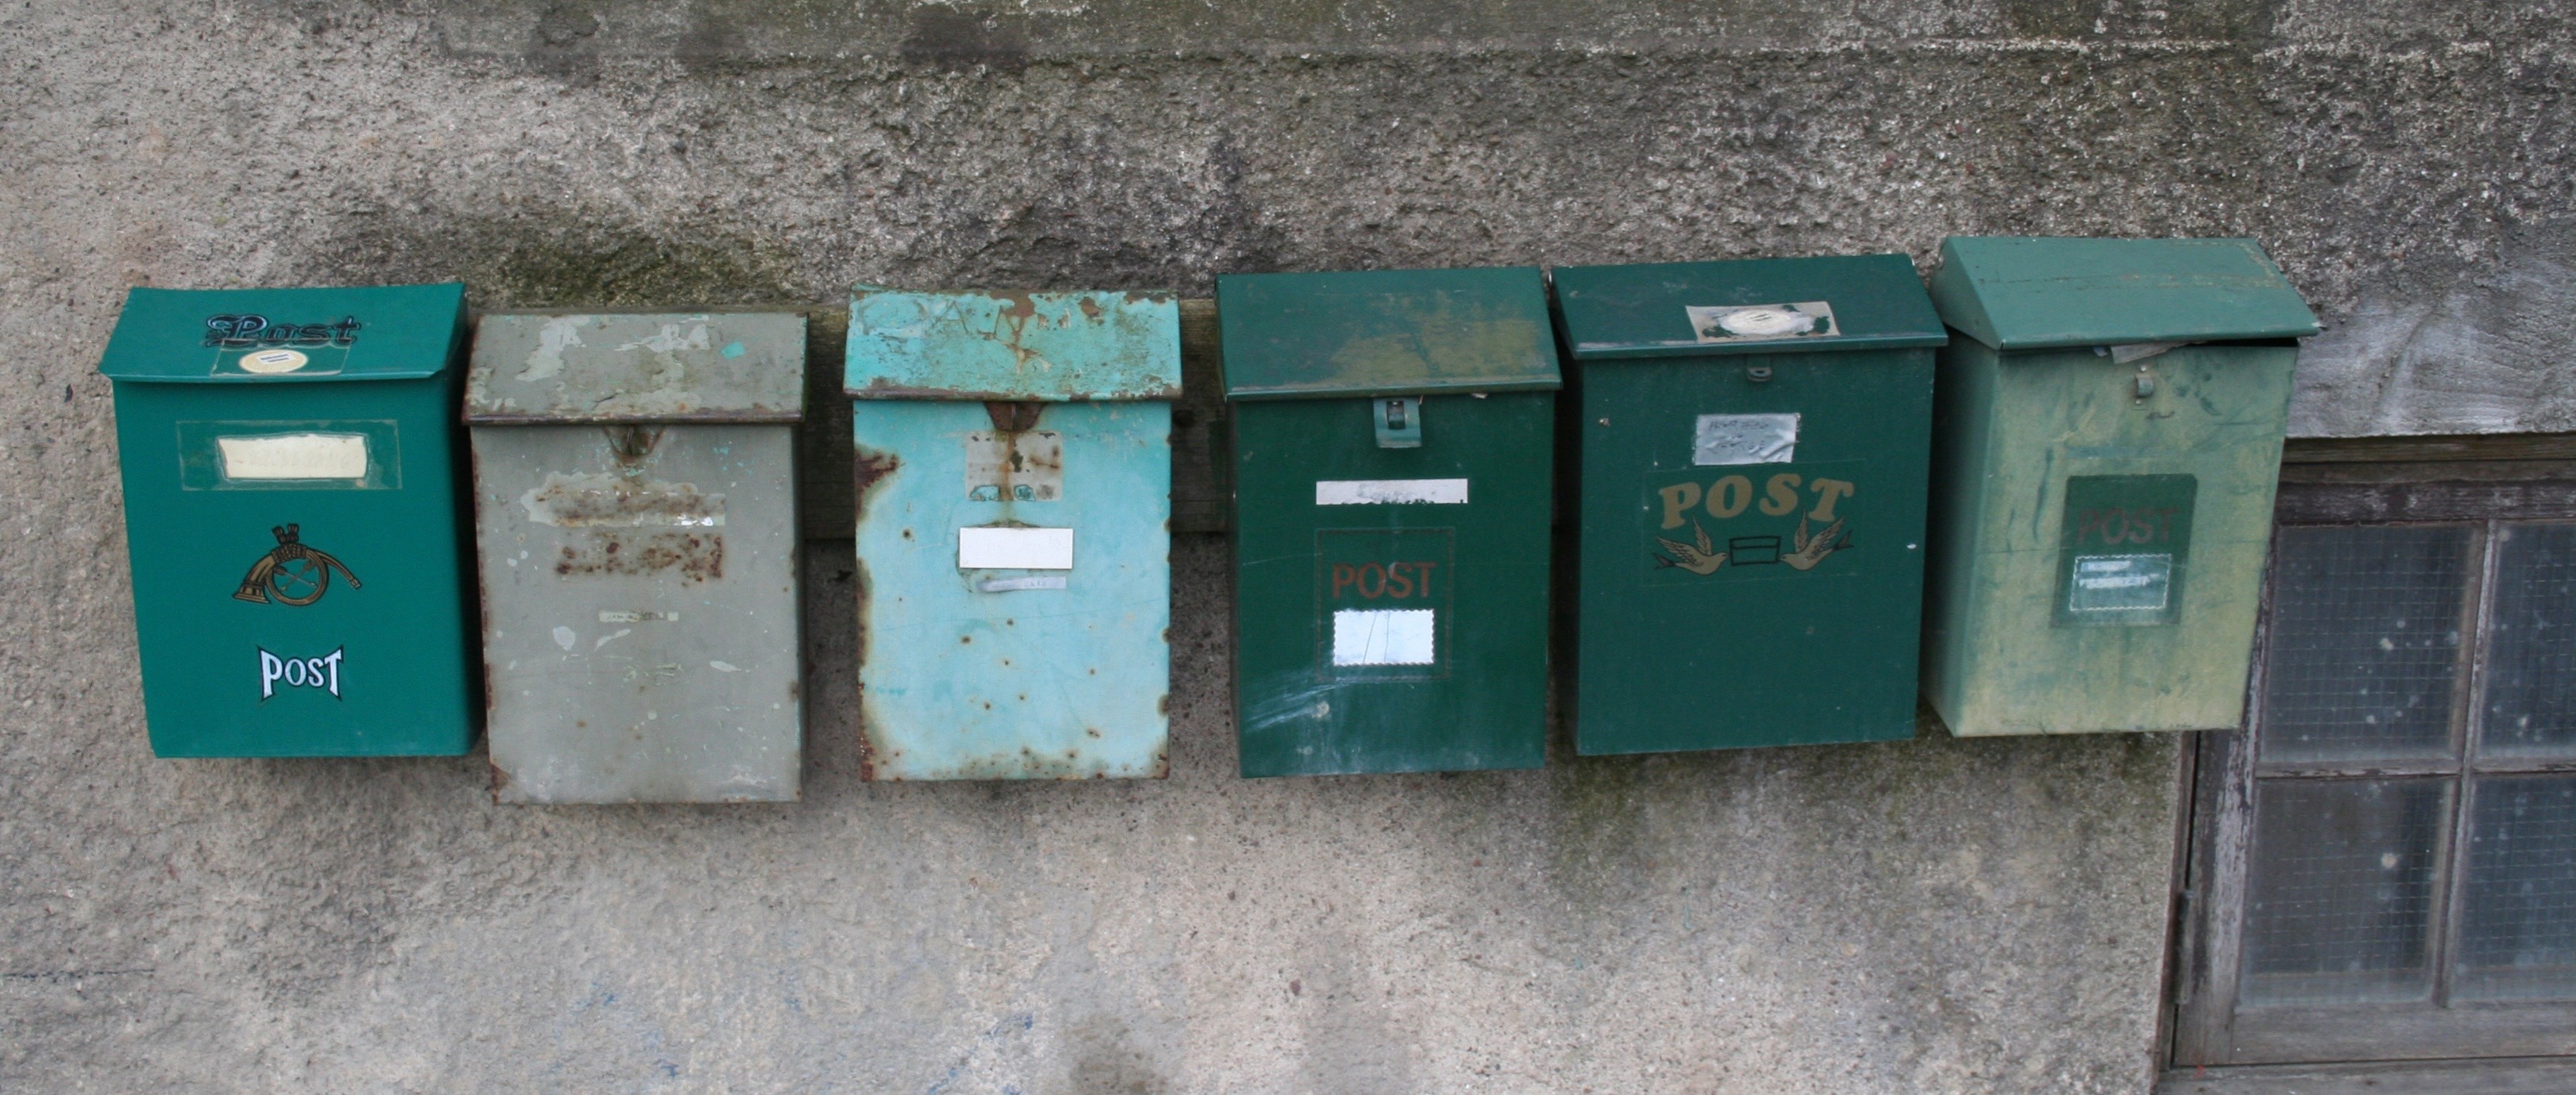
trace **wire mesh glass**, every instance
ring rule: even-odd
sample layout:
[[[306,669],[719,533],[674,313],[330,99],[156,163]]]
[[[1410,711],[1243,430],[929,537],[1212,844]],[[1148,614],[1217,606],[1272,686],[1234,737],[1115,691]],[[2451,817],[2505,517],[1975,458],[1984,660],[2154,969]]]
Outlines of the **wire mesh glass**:
[[[2278,569],[2268,637],[2259,756],[2267,762],[2327,762],[2442,758],[2452,754],[2451,713],[2473,536],[2466,526],[2292,527],[2281,530],[2274,566]]]
[[[2576,754],[2576,524],[2508,524],[2499,528],[2496,585],[2485,684],[2482,754],[2562,757]]]
[[[2260,780],[2249,860],[2239,1001],[2241,1007],[2419,1001],[2430,998],[2429,948],[2441,830],[2447,817],[2452,781],[2445,779],[2377,780],[2288,780]]]
[[[2576,776],[2482,777],[2476,783],[2453,996],[2465,1000],[2576,999]]]

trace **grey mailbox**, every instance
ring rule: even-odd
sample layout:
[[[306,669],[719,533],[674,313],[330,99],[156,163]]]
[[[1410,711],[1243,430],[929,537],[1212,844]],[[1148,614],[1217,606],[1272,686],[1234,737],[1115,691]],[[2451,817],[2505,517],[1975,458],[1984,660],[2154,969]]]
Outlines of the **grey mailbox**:
[[[798,798],[802,740],[794,433],[803,403],[804,318],[791,314],[590,315],[487,315],[476,337],[464,405],[472,446],[491,756],[497,798],[502,802],[573,803],[782,801]]]

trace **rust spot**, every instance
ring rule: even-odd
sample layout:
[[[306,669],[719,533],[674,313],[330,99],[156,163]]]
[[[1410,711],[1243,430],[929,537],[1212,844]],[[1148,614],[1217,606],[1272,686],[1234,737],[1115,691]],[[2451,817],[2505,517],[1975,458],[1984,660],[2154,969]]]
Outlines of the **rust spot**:
[[[726,500],[722,494],[703,494],[694,484],[653,482],[641,485],[618,477],[599,475],[568,476],[550,475],[544,485],[521,500],[533,520],[563,527],[619,527],[652,526],[707,527],[723,524]]]
[[[791,701],[798,701],[801,697],[801,681],[792,679],[787,684],[787,698]]]
[[[490,764],[492,789],[495,802],[499,801],[503,792],[514,783],[514,776],[496,762]]]
[[[1095,302],[1087,296],[1078,299],[1078,306],[1088,320],[1098,322],[1106,312]]]
[[[622,466],[636,466],[649,458],[662,435],[662,429],[641,425],[626,424],[603,427],[612,456]]]
[[[564,545],[553,569],[558,576],[647,575],[675,569],[687,580],[701,582],[723,578],[724,545],[721,535],[673,532],[646,533],[595,531],[586,547]]]
[[[1089,737],[1096,739],[1102,737],[1101,732],[1095,728],[1087,728],[1085,730],[1085,734]]]
[[[871,492],[881,481],[900,470],[900,460],[892,453],[861,448],[855,451],[854,486],[858,506],[864,510]]]
[[[1168,693],[1158,696],[1157,703],[1157,714],[1168,717]]]

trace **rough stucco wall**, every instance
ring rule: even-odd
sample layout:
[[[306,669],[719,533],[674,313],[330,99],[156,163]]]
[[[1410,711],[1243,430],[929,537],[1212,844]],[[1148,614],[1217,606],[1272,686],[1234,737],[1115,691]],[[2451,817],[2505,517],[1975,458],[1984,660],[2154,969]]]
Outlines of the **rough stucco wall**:
[[[125,287],[467,278],[481,306],[830,301],[845,284],[1205,287],[1218,270],[1689,258],[1934,247],[1951,232],[2251,234],[2268,242],[2333,325],[2308,356],[2297,429],[2341,433],[2576,428],[2563,385],[2571,224],[2568,12],[2558,4],[2080,0],[1841,4],[1180,4],[741,3],[18,5],[0,27],[0,302],[20,333],[0,378],[0,713],[0,1086],[12,1089],[799,1089],[870,1091],[2140,1091],[2148,1080],[2171,844],[2175,742],[2163,737],[1951,742],[1560,763],[1540,773],[1247,782],[1231,777],[1221,541],[1185,536],[1177,547],[1173,777],[1150,785],[869,787],[854,780],[847,558],[822,545],[810,564],[815,708],[807,802],[783,808],[500,809],[488,801],[482,762],[153,762],[140,728],[107,387],[91,370]]]

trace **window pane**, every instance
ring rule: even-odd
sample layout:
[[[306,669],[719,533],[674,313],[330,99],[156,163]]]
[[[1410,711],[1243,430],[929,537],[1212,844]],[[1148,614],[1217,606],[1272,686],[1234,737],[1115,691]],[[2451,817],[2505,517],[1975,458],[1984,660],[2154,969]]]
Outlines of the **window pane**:
[[[2240,1006],[2425,1000],[2429,997],[2428,940],[2439,832],[2449,809],[2450,780],[2420,779],[2364,781],[2263,780],[2259,785],[2249,870]]]
[[[2445,757],[2450,754],[2450,715],[2470,540],[2468,527],[2289,527],[2280,534],[2259,746],[2261,760],[2314,762]]]
[[[2482,753],[2562,756],[2576,754],[2576,525],[2506,525],[2499,533],[2497,584],[2488,663]]]
[[[2576,998],[2576,777],[2481,778],[2475,794],[2455,996],[2462,999]]]

